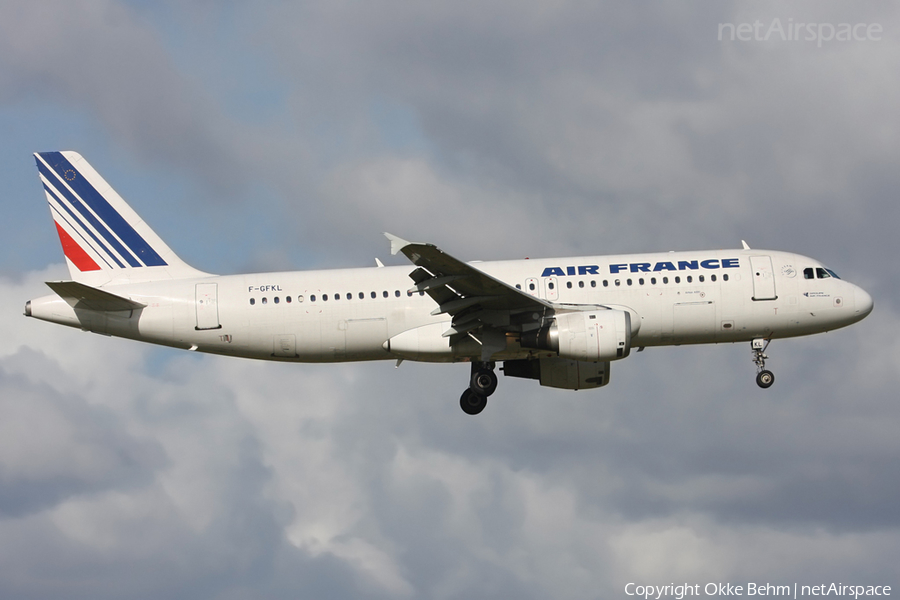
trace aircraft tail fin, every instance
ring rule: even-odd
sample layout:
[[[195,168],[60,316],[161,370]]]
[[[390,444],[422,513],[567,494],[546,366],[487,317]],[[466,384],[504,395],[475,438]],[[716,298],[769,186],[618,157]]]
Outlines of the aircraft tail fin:
[[[107,283],[141,282],[207,276],[183,262],[79,153],[70,151],[35,153],[35,159],[72,280],[91,286],[101,286]]]

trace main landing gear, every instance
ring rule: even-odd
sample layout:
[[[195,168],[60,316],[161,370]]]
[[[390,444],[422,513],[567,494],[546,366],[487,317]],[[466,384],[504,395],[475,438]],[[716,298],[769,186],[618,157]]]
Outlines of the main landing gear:
[[[479,414],[485,407],[487,403],[487,397],[494,393],[498,383],[498,379],[494,370],[495,362],[488,362],[472,361],[471,366],[470,386],[461,394],[460,405],[464,412],[470,415]]]
[[[765,360],[769,357],[764,353],[771,340],[762,338],[752,339],[751,346],[753,357],[753,361],[757,366],[758,372],[756,378],[757,385],[762,388],[769,388],[774,382],[774,374],[770,371],[765,369]]]

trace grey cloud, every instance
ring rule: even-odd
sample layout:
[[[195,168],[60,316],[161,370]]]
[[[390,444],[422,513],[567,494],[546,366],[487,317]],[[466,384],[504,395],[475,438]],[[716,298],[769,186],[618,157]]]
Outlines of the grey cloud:
[[[894,542],[882,533],[893,529],[890,457],[897,453],[892,434],[873,423],[895,418],[888,397],[878,391],[891,371],[887,362],[873,374],[855,376],[822,400],[810,363],[840,363],[848,331],[829,336],[834,348],[817,355],[806,340],[779,342],[777,356],[786,363],[777,398],[764,396],[753,386],[747,348],[689,348],[649,351],[617,365],[612,385],[602,390],[564,395],[504,378],[486,413],[474,420],[459,412],[456,400],[466,374],[466,365],[282,365],[171,353],[149,379],[139,360],[109,355],[106,369],[81,382],[71,371],[77,364],[27,371],[32,357],[3,359],[5,372],[53,373],[56,385],[96,389],[94,400],[116,408],[120,425],[163,448],[168,461],[152,464],[155,483],[125,489],[125,505],[100,492],[69,500],[50,512],[37,505],[28,522],[7,518],[5,526],[34,527],[26,554],[11,560],[8,545],[0,547],[4,562],[36,574],[35,549],[45,553],[41,568],[50,573],[91,572],[112,597],[141,588],[150,596],[201,597],[330,593],[393,598],[410,589],[414,597],[506,596],[575,598],[618,593],[618,580],[641,562],[628,548],[666,548],[666,540],[694,540],[693,559],[717,566],[674,573],[760,575],[742,564],[761,561],[772,545],[805,548],[812,530],[821,531],[827,552],[782,566],[767,563],[766,575],[817,573],[816,564],[853,565],[841,537],[877,536],[865,568],[872,578],[892,572],[880,553]],[[128,576],[122,580],[100,564],[104,546],[118,549],[115,570]],[[839,399],[858,384],[868,401],[845,407]],[[871,417],[857,418],[850,436],[844,418],[860,410]],[[119,385],[129,379],[143,382],[139,387]],[[73,339],[98,337],[72,331]],[[3,534],[9,545],[24,539]],[[5,590],[20,590],[8,579]],[[27,319],[16,331],[35,325]],[[756,540],[744,549],[740,539]],[[161,582],[156,573],[173,573]]]
[[[895,94],[887,76],[894,54],[890,44],[825,49],[777,43],[741,46],[716,41],[716,24],[744,18],[738,8],[717,3],[675,10],[630,5],[584,11],[575,6],[495,5],[485,11],[466,6],[404,10],[401,20],[383,6],[303,9],[282,14],[281,23],[300,23],[304,34],[275,26],[273,39],[287,75],[318,82],[304,97],[304,110],[320,111],[331,119],[363,110],[373,91],[412,111],[447,172],[450,186],[460,173],[499,189],[499,195],[521,196],[507,211],[541,218],[545,234],[534,243],[545,255],[545,239],[591,240],[623,250],[683,248],[687,237],[702,245],[735,244],[743,236],[760,246],[784,247],[786,237],[808,243],[815,254],[821,228],[845,230],[847,238],[866,237],[866,224],[851,221],[860,208],[851,180],[898,152],[895,144],[881,142]],[[811,18],[850,18],[839,6],[793,5]],[[370,199],[359,193],[334,203],[340,213]],[[387,214],[417,209],[410,200],[385,207]],[[893,20],[894,10],[884,5],[865,16]],[[770,4],[762,16],[783,17],[783,6]],[[461,212],[447,210],[453,221],[471,219],[472,211]],[[630,223],[628,230],[602,227],[607,221]],[[865,206],[888,205],[881,196],[867,199]],[[422,202],[438,213],[442,206],[426,196]],[[893,187],[892,174],[879,175],[883,187]],[[506,243],[520,245],[512,229]],[[327,210],[319,216],[338,222]],[[359,99],[332,103],[334,97]]]
[[[74,394],[62,394],[42,383],[32,383],[22,376],[8,373],[0,369],[0,402],[4,416],[0,468],[0,514],[7,517],[18,517],[51,508],[70,497],[113,489],[125,491],[145,485],[152,481],[153,471],[166,461],[158,446],[146,440],[136,439],[120,431],[121,425],[114,416],[101,408],[91,408],[84,399]],[[35,352],[25,349],[10,360],[45,364],[47,359]]]
[[[235,149],[223,132],[231,129],[211,98],[177,69],[156,31],[140,14],[114,2],[35,4],[6,3],[0,31],[0,77],[4,82],[0,96],[6,106],[48,103],[61,112],[84,111],[109,132],[119,145],[152,164],[162,165],[199,175],[207,186],[224,196],[243,183]]]

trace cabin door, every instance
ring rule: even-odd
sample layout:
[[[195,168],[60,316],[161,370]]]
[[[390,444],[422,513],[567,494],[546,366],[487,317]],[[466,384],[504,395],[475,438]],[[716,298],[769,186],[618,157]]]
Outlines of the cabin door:
[[[764,301],[777,299],[774,273],[770,256],[751,256],[750,261],[753,274],[753,295],[752,299],[755,301]]]
[[[221,327],[219,321],[217,297],[217,283],[198,283],[196,286],[196,318],[197,322],[196,329],[201,330],[217,329]]]

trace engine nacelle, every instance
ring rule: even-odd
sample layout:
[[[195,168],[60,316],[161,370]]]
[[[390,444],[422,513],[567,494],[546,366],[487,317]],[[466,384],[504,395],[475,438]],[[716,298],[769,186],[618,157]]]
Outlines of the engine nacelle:
[[[631,345],[631,316],[628,311],[610,310],[571,312],[558,314],[547,324],[538,329],[522,334],[520,344],[523,348],[531,348],[555,352],[562,358],[578,361],[598,362],[617,360],[627,357],[630,353]]]
[[[542,386],[573,390],[597,388],[608,384],[610,375],[610,362],[590,362],[578,361],[556,357],[547,357],[536,359],[512,360],[503,362],[502,370],[506,376],[526,378],[539,380]]]

